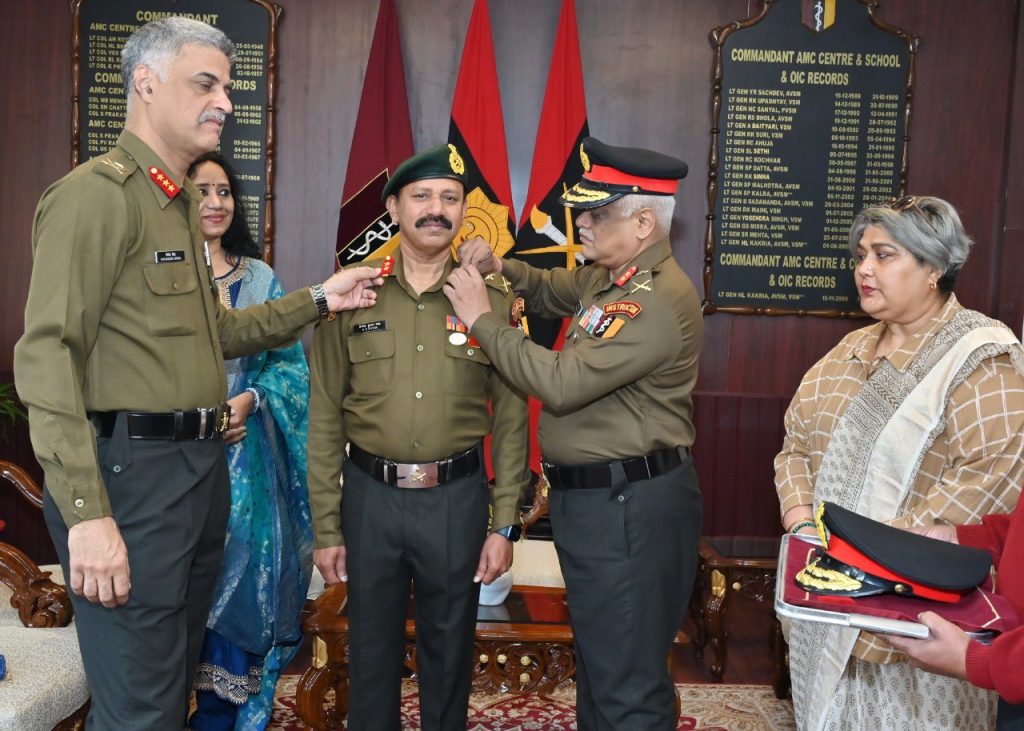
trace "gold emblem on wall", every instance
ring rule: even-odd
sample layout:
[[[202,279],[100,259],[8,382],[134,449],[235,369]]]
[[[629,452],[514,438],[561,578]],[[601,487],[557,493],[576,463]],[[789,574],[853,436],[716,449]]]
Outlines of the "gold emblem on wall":
[[[466,198],[467,210],[462,227],[452,244],[453,253],[464,240],[479,236],[488,242],[491,248],[497,256],[503,256],[514,246],[514,240],[508,227],[508,208],[500,204],[490,201],[478,186]]]

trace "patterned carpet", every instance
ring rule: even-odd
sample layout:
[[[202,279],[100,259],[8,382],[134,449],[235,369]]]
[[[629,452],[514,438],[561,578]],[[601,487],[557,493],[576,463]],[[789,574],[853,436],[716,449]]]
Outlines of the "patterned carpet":
[[[689,731],[789,731],[795,729],[791,702],[777,700],[770,687],[746,685],[687,684],[676,686],[682,701],[682,713],[678,729]],[[475,694],[471,696],[468,731],[575,731],[574,707],[575,687],[571,682],[545,697],[502,694]],[[298,675],[283,676],[279,684],[273,720],[269,728],[279,731],[298,731],[304,728],[295,712],[295,691]],[[416,683],[405,681],[402,690],[402,729],[419,729]]]

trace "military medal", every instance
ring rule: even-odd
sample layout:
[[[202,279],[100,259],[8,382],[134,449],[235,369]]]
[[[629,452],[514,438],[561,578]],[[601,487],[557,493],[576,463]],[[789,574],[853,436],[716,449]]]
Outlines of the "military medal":
[[[449,342],[454,345],[459,346],[466,344],[469,340],[468,329],[464,323],[456,316],[452,315],[446,315],[446,329],[451,332],[448,337]]]

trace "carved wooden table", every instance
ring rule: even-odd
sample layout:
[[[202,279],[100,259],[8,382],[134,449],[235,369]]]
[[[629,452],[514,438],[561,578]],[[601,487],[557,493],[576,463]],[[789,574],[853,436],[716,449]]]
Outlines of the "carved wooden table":
[[[475,637],[473,690],[518,693],[547,693],[563,681],[574,676],[575,660],[564,589],[532,586],[515,586],[503,605],[479,608]],[[297,689],[297,708],[302,721],[318,730],[342,729],[348,705],[348,619],[345,611],[346,593],[344,584],[330,586],[317,600],[315,612],[304,622],[304,629],[314,637],[313,662],[303,675]],[[413,620],[406,622],[406,666],[415,676],[416,662]]]
[[[729,596],[733,593],[739,593],[771,608],[774,601],[775,584],[779,539],[731,536],[702,537],[700,541],[697,576],[690,604],[690,614],[696,629],[693,645],[696,655],[700,657],[709,639],[713,653],[710,674],[715,682],[722,682],[726,667],[728,634],[726,623]],[[769,646],[774,662],[772,686],[777,697],[785,699],[789,689],[789,676],[786,658],[786,647],[778,620],[772,611]]]

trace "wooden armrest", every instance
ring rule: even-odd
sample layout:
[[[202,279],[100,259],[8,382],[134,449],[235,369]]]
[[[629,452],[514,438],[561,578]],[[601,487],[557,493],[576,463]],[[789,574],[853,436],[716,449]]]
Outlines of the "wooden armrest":
[[[0,460],[0,476],[10,482],[27,501],[41,509],[43,504],[43,491],[26,471],[11,462]]]
[[[43,571],[26,555],[18,549],[0,541],[0,581],[12,590],[10,603],[17,611],[20,620],[25,627],[64,627],[72,620],[72,609],[65,587],[50,581],[51,572]]]
[[[8,544],[0,542],[0,581],[12,590],[10,603],[17,611],[20,620],[25,627],[64,627],[72,620],[72,610],[66,588],[50,580],[50,572],[41,571],[36,563],[20,550]],[[8,461],[0,460],[0,475],[14,486],[28,502],[41,509],[43,502],[43,491],[30,475],[20,467]]]

